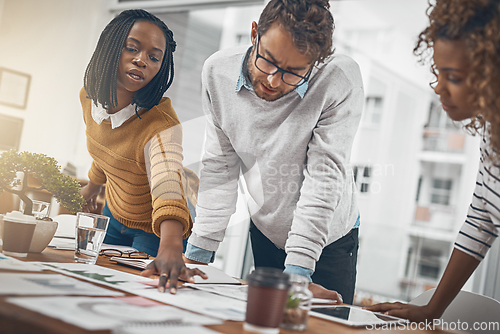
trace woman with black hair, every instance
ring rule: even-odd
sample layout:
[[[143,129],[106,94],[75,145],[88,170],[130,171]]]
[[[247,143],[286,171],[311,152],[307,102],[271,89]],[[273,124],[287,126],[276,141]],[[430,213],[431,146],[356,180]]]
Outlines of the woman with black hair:
[[[173,53],[176,47],[172,31],[157,17],[143,10],[126,10],[111,21],[102,32],[95,51],[85,72],[84,85],[80,95],[86,129],[88,151],[94,160],[88,174],[90,182],[80,191],[87,201],[86,212],[95,209],[96,199],[104,183],[106,184],[106,204],[102,213],[111,218],[104,243],[130,246],[156,257],[143,274],[147,275],[156,274],[161,276],[159,290],[164,292],[167,279],[170,279],[170,292],[175,294],[177,278],[182,275],[191,280],[194,274],[205,276],[199,271],[186,269],[182,258],[183,240],[191,233],[192,219],[189,206],[195,205],[198,183],[197,175],[182,166],[182,128],[169,98],[162,96],[172,83],[174,72]]]

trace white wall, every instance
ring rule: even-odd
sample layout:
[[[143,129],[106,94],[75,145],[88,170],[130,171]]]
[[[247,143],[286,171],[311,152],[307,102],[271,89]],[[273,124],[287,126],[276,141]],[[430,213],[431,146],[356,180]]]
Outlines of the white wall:
[[[425,12],[428,5],[427,0],[379,0],[375,1],[369,0],[351,0],[347,1],[330,1],[332,11],[336,26],[334,37],[338,43],[343,44],[347,43],[357,51],[365,54],[382,65],[392,69],[396,73],[416,85],[424,89],[429,89],[428,84],[430,76],[427,66],[422,66],[417,63],[417,58],[411,53],[419,33],[426,25],[428,21]]]
[[[391,70],[373,62],[368,73],[364,72],[366,82],[370,82],[372,77],[386,83],[382,121],[377,129],[360,126],[354,144],[351,160],[353,164],[369,165],[374,168],[369,193],[358,193],[361,220],[357,289],[395,298],[399,298],[399,283],[405,258],[407,227],[412,220],[418,176],[418,166],[417,153],[420,148],[419,140],[431,97],[431,92],[409,82]],[[374,89],[369,87],[365,88],[368,93]]]
[[[63,168],[67,161],[79,166],[78,175],[85,178],[90,161],[85,146],[84,128],[79,99],[79,92],[83,84],[84,71],[91,56],[100,32],[110,18],[106,7],[108,0],[1,0],[0,5],[0,44],[2,48],[0,55],[0,66],[31,75],[31,83],[26,110],[18,109],[0,105],[0,113],[24,119],[24,126],[20,145],[20,149],[49,155],[57,159]]]

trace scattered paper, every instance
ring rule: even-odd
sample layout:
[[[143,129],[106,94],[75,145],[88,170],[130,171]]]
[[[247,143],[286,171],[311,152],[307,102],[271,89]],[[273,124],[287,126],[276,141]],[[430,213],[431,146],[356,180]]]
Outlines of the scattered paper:
[[[125,302],[132,305],[143,306],[155,306],[162,305],[161,303],[145,298],[141,296],[123,296],[121,297],[113,297],[115,298]]]
[[[13,273],[0,273],[0,295],[79,295],[102,296],[120,296],[124,294],[119,292],[99,287],[92,284],[59,274],[35,274]]]
[[[136,325],[151,326],[179,325],[188,324],[194,325],[213,324],[221,324],[219,320],[207,317],[166,305],[150,306],[148,307],[133,305],[121,300],[114,298],[76,297],[21,297],[16,298],[8,298],[7,301],[17,305],[69,323],[88,330],[104,330],[136,324]]]
[[[112,334],[163,334],[167,333],[184,334],[215,334],[220,332],[215,331],[205,327],[199,326],[182,326],[171,324],[172,325],[167,324],[165,325],[154,325],[150,326],[146,325],[143,326],[139,325],[135,326],[135,325],[123,327],[114,330]]]
[[[196,268],[204,272],[208,277],[208,279],[204,279],[199,276],[194,276],[195,285],[196,284],[241,284],[240,281],[228,275],[222,271],[212,266],[208,265],[186,264],[186,267],[192,269]],[[119,257],[111,257],[110,261],[111,260],[119,263],[138,268],[145,269],[147,265],[154,260],[148,259],[135,259]]]
[[[51,241],[48,245],[48,247],[60,250],[74,250],[75,248],[75,238],[61,237],[54,236]]]
[[[55,234],[56,237],[68,237],[74,240],[75,239],[76,231],[75,226],[76,228],[76,215],[68,214],[62,214],[51,218],[55,221],[58,222],[58,226],[56,231]]]
[[[30,262],[26,262],[7,256],[2,253],[0,253],[0,269],[6,270],[25,271],[41,271],[44,269],[43,268],[35,263]]]
[[[143,289],[132,292],[135,294],[172,305],[208,316],[215,317],[224,320],[242,321],[245,319],[246,307],[246,302],[244,301],[215,294],[204,291],[187,288],[182,288],[177,290],[177,294],[173,295],[168,292],[161,293],[156,289]]]
[[[194,269],[196,268],[204,272],[208,277],[208,279],[204,279],[199,276],[194,276],[194,284],[234,284],[241,285],[240,281],[228,275],[222,271],[212,266],[208,265],[190,264],[186,264],[187,268]]]
[[[116,289],[120,289],[124,291],[135,291],[141,289],[148,289],[148,287],[140,282],[149,282],[153,279],[123,272],[113,269],[95,265],[80,263],[62,263],[40,262],[45,268],[71,276],[80,278],[91,282],[105,285]]]
[[[202,284],[184,283],[184,286],[220,295],[244,301],[247,301],[248,287],[247,285],[233,285],[211,284]]]

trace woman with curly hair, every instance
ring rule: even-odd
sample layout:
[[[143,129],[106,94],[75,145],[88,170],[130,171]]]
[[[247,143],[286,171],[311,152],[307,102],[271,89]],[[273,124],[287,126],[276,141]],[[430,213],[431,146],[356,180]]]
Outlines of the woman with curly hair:
[[[466,220],[459,233],[449,263],[433,296],[427,305],[417,306],[400,303],[383,303],[368,307],[369,310],[381,312],[419,322],[440,318],[484,257],[498,235],[500,227],[500,45],[500,0],[438,0],[429,9],[430,24],[420,35],[414,51],[424,62],[433,50],[431,70],[436,77],[434,89],[449,117],[455,121],[466,121],[465,128],[473,134],[482,135],[480,164],[477,176],[476,186]]]

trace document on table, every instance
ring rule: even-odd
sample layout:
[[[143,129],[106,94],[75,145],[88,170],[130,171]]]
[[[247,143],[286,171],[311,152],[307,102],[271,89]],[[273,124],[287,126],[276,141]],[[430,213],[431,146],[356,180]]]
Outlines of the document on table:
[[[248,287],[247,285],[242,285],[208,284],[202,284],[184,283],[184,286],[212,293],[243,301],[247,301]]]
[[[34,263],[21,261],[17,259],[7,256],[2,253],[0,253],[0,269],[8,270],[29,271],[42,271],[43,269],[42,267]]]
[[[89,283],[59,274],[39,274],[17,273],[0,273],[0,295],[79,295],[102,296],[122,296],[123,293],[102,288]]]
[[[185,287],[177,290],[175,295],[168,293],[161,293],[156,289],[144,289],[132,292],[138,295],[165,303],[205,315],[225,320],[243,321],[245,319],[246,307],[246,301],[235,299],[204,291]]]
[[[163,334],[168,333],[183,334],[212,334],[221,333],[205,327],[197,326],[186,326],[172,325],[166,324],[168,325],[161,325],[125,326],[114,330],[114,334]]]
[[[54,236],[48,246],[48,247],[61,250],[75,250],[75,237],[76,229],[75,230],[76,223],[76,215],[66,214],[62,214],[54,217],[53,218],[54,221],[58,222],[58,226]]]
[[[7,298],[8,302],[43,314],[89,330],[101,330],[132,327],[165,327],[186,325],[197,326],[213,324],[221,324],[220,320],[204,316],[159,303],[155,305],[143,306],[127,302],[127,299],[94,297],[25,297]],[[190,333],[197,333],[195,330]],[[147,333],[151,333],[148,328]]]
[[[246,305],[246,301],[235,299],[234,296],[228,297],[204,291],[187,288],[178,289],[176,296],[169,293],[161,293],[155,288],[149,286],[153,280],[149,278],[122,272],[116,270],[95,265],[91,265],[78,263],[40,263],[52,270],[109,286],[141,296],[196,312],[207,316],[214,317],[219,319],[241,321],[245,319]],[[203,265],[204,272],[208,268],[212,268],[226,276],[232,280],[238,281],[219,270],[213,267]],[[203,286],[203,284],[197,284],[196,285]]]
[[[197,268],[205,273],[209,278],[205,280],[198,276],[194,276],[195,284],[241,284],[240,281],[228,275],[222,271],[212,266],[208,265],[190,264],[186,264],[186,268],[187,267],[191,269]],[[145,269],[147,265],[153,261],[149,259],[135,259],[119,257],[111,257],[110,261],[111,260],[119,263],[138,268]]]
[[[62,250],[74,250],[75,248],[75,240],[74,238],[64,237],[60,237],[54,236],[48,245],[48,247],[55,249]]]
[[[149,283],[153,281],[153,279],[119,271],[114,269],[104,267],[97,265],[78,263],[64,263],[40,262],[38,263],[48,269],[95,283],[106,285],[106,286],[127,291],[150,288],[143,283]]]

